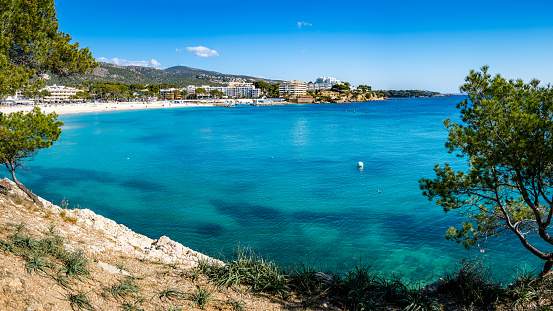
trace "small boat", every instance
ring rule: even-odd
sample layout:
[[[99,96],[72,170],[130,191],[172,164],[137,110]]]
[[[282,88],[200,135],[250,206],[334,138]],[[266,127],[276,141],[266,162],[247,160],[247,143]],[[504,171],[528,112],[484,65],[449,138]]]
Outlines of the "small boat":
[[[357,167],[358,167],[362,168],[363,166],[363,162],[359,162],[357,163]]]

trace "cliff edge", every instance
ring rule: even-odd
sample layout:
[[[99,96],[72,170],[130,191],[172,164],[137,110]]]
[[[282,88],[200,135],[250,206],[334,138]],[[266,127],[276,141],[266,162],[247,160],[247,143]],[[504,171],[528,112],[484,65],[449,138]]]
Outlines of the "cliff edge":
[[[237,289],[215,288],[197,272],[197,265],[225,265],[222,261],[206,256],[164,236],[154,240],[129,229],[88,209],[66,209],[41,199],[45,207],[37,207],[11,180],[3,179],[0,183],[3,192],[0,196],[0,265],[0,310],[20,310],[31,311],[54,310],[235,310],[239,307],[251,310],[285,310],[298,304],[293,301],[281,301],[272,297]],[[40,248],[41,252],[32,251]]]

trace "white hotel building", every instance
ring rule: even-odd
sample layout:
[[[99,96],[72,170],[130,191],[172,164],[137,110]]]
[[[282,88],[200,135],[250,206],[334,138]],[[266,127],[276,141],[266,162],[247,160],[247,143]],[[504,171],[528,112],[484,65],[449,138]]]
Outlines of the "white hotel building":
[[[50,94],[49,96],[45,96],[44,100],[47,102],[59,102],[68,101],[70,97],[76,95],[77,92],[81,90],[71,87],[52,85],[54,86],[49,86],[43,89],[51,93]]]
[[[204,89],[208,93],[207,96],[209,96],[209,92],[213,90],[217,90],[221,92],[226,96],[230,98],[237,98],[241,97],[252,98],[256,98],[261,97],[261,90],[256,88],[253,83],[231,82],[228,86],[224,87],[203,86],[199,86],[189,85],[187,88],[177,89],[181,91],[185,90],[188,95],[194,95],[196,89],[200,88]],[[159,91],[163,95],[167,94],[171,94],[176,89],[164,89]]]
[[[307,83],[299,81],[295,80],[297,81],[287,82],[281,83],[279,86],[279,94],[282,96],[291,96],[295,97],[305,95],[307,94]]]

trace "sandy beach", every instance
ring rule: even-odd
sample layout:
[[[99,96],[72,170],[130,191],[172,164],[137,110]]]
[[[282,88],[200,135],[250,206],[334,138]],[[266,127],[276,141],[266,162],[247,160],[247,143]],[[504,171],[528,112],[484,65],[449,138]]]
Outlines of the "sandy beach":
[[[158,101],[156,102],[119,102],[97,103],[46,104],[40,104],[36,105],[45,113],[55,112],[59,115],[65,114],[86,113],[117,111],[137,110],[146,109],[182,108],[187,107],[202,107],[213,106],[213,103],[173,103],[169,101]],[[0,106],[0,112],[5,113],[17,112],[18,111],[28,112],[32,110],[34,106],[28,105],[17,105],[13,106]]]

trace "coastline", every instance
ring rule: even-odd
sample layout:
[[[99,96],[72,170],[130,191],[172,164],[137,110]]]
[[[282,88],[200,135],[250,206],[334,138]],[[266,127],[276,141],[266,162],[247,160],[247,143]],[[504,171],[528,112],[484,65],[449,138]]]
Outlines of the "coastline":
[[[169,101],[159,101],[155,102],[118,102],[96,103],[83,103],[61,104],[50,104],[26,105],[4,106],[0,106],[0,113],[25,112],[30,112],[35,106],[40,107],[43,113],[49,113],[54,112],[59,115],[70,114],[86,113],[103,112],[122,111],[153,109],[179,108],[194,107],[212,107],[215,105],[211,103],[173,103]]]
[[[163,236],[156,240],[137,233],[126,227],[87,209],[69,209],[55,205],[40,197],[43,207],[36,205],[10,179],[0,179],[0,247],[0,285],[3,289],[0,299],[0,310],[68,311],[81,310],[178,310],[201,311],[230,310],[234,303],[250,310],[280,310],[299,309],[301,302],[297,299],[284,300],[248,291],[246,287],[226,288],[213,288],[208,279],[199,274],[202,265],[225,266],[224,262],[195,251]],[[33,247],[52,246],[73,260],[79,260],[79,271],[85,274],[66,275],[63,269],[63,260],[43,253],[27,254],[11,242],[21,237]],[[194,303],[190,298],[201,290],[207,290],[211,299],[202,304]],[[78,295],[90,308],[77,308],[74,299]],[[45,240],[60,244],[43,244]]]
[[[98,214],[89,209],[68,209],[55,205],[41,197],[38,197],[44,206],[35,210],[38,216],[47,216],[45,220],[52,219],[54,215],[58,215],[65,220],[65,224],[68,228],[65,232],[80,232],[84,235],[95,236],[82,247],[88,253],[98,255],[109,251],[122,252],[132,257],[169,264],[177,264],[195,268],[199,261],[203,261],[218,265],[225,265],[222,261],[210,257],[186,247],[179,243],[171,240],[166,235],[156,239],[152,239],[144,235],[135,232],[125,226]],[[23,202],[29,199],[10,178],[0,179],[0,185],[3,189],[7,189],[7,196],[17,198]],[[29,220],[25,221],[18,218],[18,222],[29,223]],[[13,221],[13,214],[6,217]],[[40,217],[33,220],[40,224]],[[46,230],[45,223],[40,225]]]

